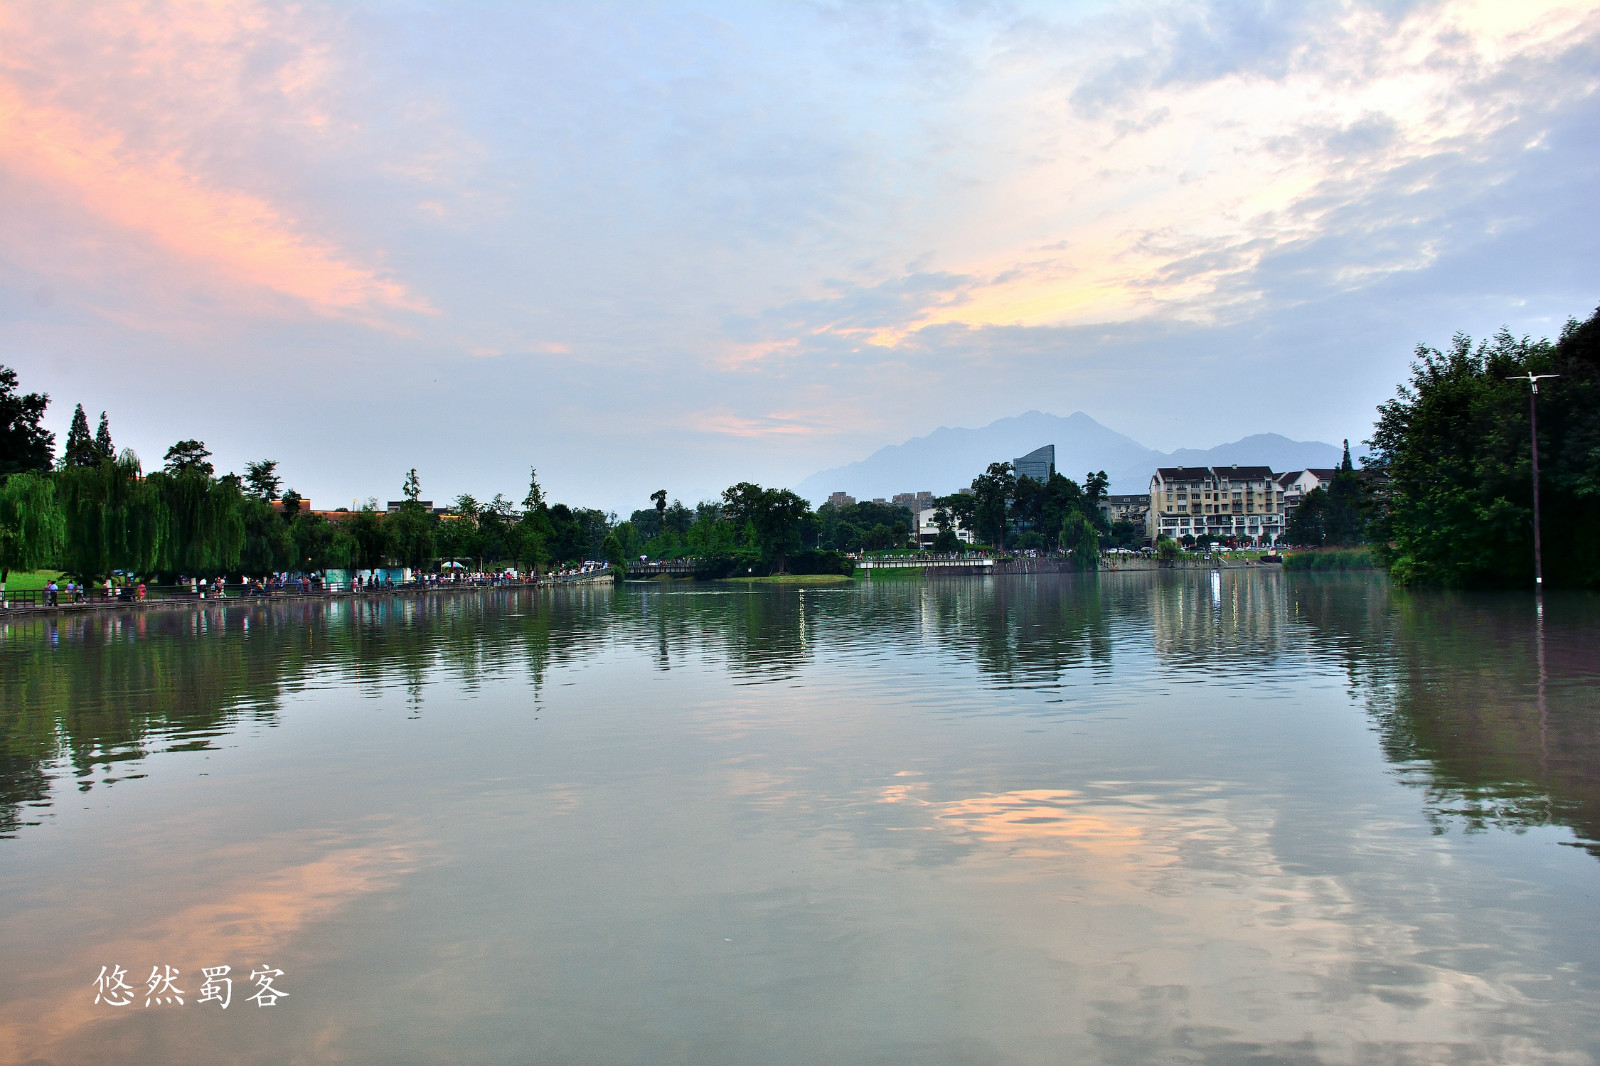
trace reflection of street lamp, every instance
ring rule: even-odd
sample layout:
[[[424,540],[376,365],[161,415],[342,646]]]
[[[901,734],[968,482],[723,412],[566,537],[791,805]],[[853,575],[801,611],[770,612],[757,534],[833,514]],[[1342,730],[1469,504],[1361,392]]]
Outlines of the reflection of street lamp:
[[[1555,374],[1534,374],[1530,372],[1524,376],[1519,375],[1506,380],[1527,381],[1530,385],[1530,415],[1532,455],[1534,556],[1536,578],[1536,589],[1542,590],[1542,565],[1540,531],[1539,493],[1539,476],[1537,442],[1537,422],[1536,403],[1538,392],[1537,381],[1541,379],[1560,377]]]

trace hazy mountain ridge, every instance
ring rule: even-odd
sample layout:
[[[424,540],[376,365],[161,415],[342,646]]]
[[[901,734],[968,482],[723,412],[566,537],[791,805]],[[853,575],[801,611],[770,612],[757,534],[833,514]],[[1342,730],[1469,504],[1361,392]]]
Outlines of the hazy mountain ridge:
[[[1267,465],[1278,471],[1337,465],[1342,447],[1316,441],[1296,441],[1274,433],[1257,434],[1207,449],[1179,449],[1169,454],[1157,451],[1103,425],[1081,411],[1062,417],[1034,410],[975,429],[942,427],[923,437],[881,448],[865,459],[810,475],[795,490],[817,506],[839,489],[859,498],[889,497],[898,492],[926,490],[944,495],[966,485],[991,462],[1006,461],[1046,444],[1056,445],[1057,470],[1080,481],[1088,470],[1107,470],[1113,493],[1143,493],[1156,466]]]

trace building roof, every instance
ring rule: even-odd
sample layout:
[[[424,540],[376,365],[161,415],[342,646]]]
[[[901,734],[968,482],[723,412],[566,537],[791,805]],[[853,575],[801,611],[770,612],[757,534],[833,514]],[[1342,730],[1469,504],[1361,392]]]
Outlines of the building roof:
[[[1338,472],[1337,468],[1307,468],[1306,473],[1310,473],[1320,481],[1325,481],[1330,482],[1334,479]]]
[[[1286,486],[1290,485],[1301,476],[1304,471],[1300,470],[1296,470],[1279,474],[1275,478],[1280,485]]]
[[[1209,467],[1183,467],[1158,467],[1155,475],[1163,481],[1190,482],[1208,481],[1213,478]]]
[[[1236,465],[1213,467],[1214,471],[1220,478],[1232,481],[1251,480],[1264,480],[1273,478],[1274,474],[1269,466],[1242,466]]]

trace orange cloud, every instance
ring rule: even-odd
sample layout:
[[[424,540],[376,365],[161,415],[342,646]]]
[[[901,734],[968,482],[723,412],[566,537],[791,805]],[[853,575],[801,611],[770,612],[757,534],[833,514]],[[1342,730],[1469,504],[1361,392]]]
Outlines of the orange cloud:
[[[0,83],[0,158],[9,172],[48,188],[73,194],[83,208],[112,225],[142,234],[194,268],[222,274],[236,283],[264,288],[291,297],[321,314],[350,314],[385,308],[424,312],[432,309],[399,283],[347,260],[336,248],[303,232],[293,219],[258,197],[214,187],[171,156],[141,161],[117,132],[99,128],[64,108],[28,103],[12,85]]]

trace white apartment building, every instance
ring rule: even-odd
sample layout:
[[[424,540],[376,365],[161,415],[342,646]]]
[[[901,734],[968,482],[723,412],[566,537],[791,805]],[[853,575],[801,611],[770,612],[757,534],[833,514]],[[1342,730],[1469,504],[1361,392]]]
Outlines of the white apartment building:
[[[1271,545],[1283,534],[1285,488],[1268,466],[1235,466],[1228,467],[1158,468],[1150,482],[1146,530],[1152,542],[1164,535],[1180,541],[1186,534],[1201,542],[1235,540],[1240,543]]]
[[[936,508],[930,507],[915,512],[915,521],[919,547],[931,548],[939,532],[934,520]],[[953,529],[958,542],[965,544],[973,543],[973,533],[956,525],[952,516]]]
[[[1292,514],[1304,496],[1314,489],[1319,488],[1327,489],[1337,473],[1337,469],[1325,468],[1312,468],[1278,475],[1278,483],[1283,490],[1285,514]]]

